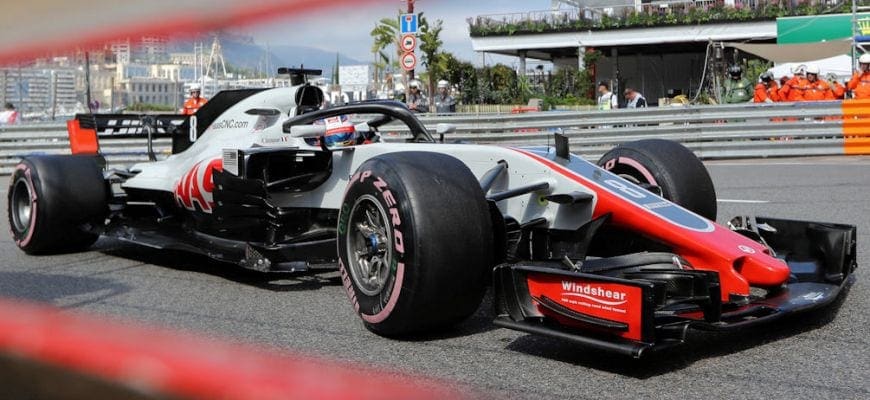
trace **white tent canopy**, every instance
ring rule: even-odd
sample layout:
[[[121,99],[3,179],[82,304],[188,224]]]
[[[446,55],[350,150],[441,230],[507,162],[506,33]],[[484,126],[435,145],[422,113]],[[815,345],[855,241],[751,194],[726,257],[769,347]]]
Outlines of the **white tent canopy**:
[[[802,65],[814,65],[819,66],[822,78],[829,73],[833,73],[842,78],[851,76],[852,72],[852,61],[851,56],[843,55],[826,58],[813,61],[797,63],[784,63],[778,64],[771,70],[776,78],[784,76],[791,76],[795,67]]]
[[[852,44],[850,40],[833,40],[813,43],[787,44],[764,44],[742,43],[723,43],[729,47],[733,47],[745,52],[751,53],[776,63],[797,62],[806,62],[814,59],[832,57],[849,53],[852,48]]]

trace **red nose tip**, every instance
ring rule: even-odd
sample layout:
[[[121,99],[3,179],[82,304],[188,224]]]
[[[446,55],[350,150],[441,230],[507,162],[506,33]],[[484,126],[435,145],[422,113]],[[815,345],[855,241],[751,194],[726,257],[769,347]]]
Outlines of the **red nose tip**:
[[[751,286],[760,286],[765,287],[778,286],[786,282],[790,276],[790,271],[786,263],[778,259],[771,257],[746,256],[738,259],[735,263],[735,269],[744,277],[745,277]]]

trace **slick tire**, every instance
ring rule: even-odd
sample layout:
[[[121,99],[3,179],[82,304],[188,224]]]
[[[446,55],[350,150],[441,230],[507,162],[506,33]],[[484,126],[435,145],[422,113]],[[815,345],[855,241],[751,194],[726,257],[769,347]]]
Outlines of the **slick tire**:
[[[493,235],[489,209],[479,183],[468,167],[455,158],[442,154],[426,152],[402,152],[382,155],[368,160],[362,164],[351,178],[339,213],[338,236],[339,267],[345,289],[355,309],[369,330],[384,336],[396,336],[446,329],[465,319],[476,311],[480,304],[493,263]]]
[[[108,189],[101,170],[94,157],[76,156],[52,156],[25,157],[16,167],[12,175],[8,191],[7,214],[13,239],[18,247],[28,254],[51,254],[80,251],[89,247],[97,240],[98,235],[83,231],[80,227],[88,222],[101,223],[108,210]]]
[[[716,194],[712,180],[706,168],[691,150],[676,142],[659,139],[648,139],[622,144],[612,149],[599,159],[598,165],[609,171],[640,183],[660,188],[663,197],[701,216],[715,221],[717,214]]]

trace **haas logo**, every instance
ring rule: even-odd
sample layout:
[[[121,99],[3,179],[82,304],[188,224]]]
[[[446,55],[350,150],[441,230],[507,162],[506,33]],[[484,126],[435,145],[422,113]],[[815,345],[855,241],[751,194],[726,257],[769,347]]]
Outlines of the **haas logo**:
[[[178,181],[175,187],[174,194],[175,199],[179,206],[192,211],[199,210],[206,213],[211,213],[214,207],[212,192],[214,191],[213,174],[215,170],[222,171],[222,159],[218,158],[207,163],[204,161],[198,163]]]

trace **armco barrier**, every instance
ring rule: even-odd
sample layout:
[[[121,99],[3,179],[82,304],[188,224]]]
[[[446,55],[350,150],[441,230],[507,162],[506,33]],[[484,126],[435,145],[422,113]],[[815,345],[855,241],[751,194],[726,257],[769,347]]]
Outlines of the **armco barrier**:
[[[572,152],[594,160],[614,146],[624,142],[649,138],[671,139],[683,143],[705,159],[732,158],[870,154],[870,101],[841,101],[709,106],[680,106],[625,110],[570,112],[545,112],[518,114],[461,114],[420,116],[425,125],[432,128],[439,123],[449,123],[457,126],[457,132],[448,136],[447,140],[502,145],[542,145],[551,142],[554,131],[569,135]],[[32,154],[61,154],[70,152],[64,124],[50,124],[0,128],[0,174],[8,174],[21,156]],[[146,160],[144,139],[102,140],[101,147],[111,164],[123,165]],[[407,133],[406,127],[393,123],[382,128],[386,140],[397,140]],[[164,139],[156,142],[155,150],[166,155],[171,143]]]

